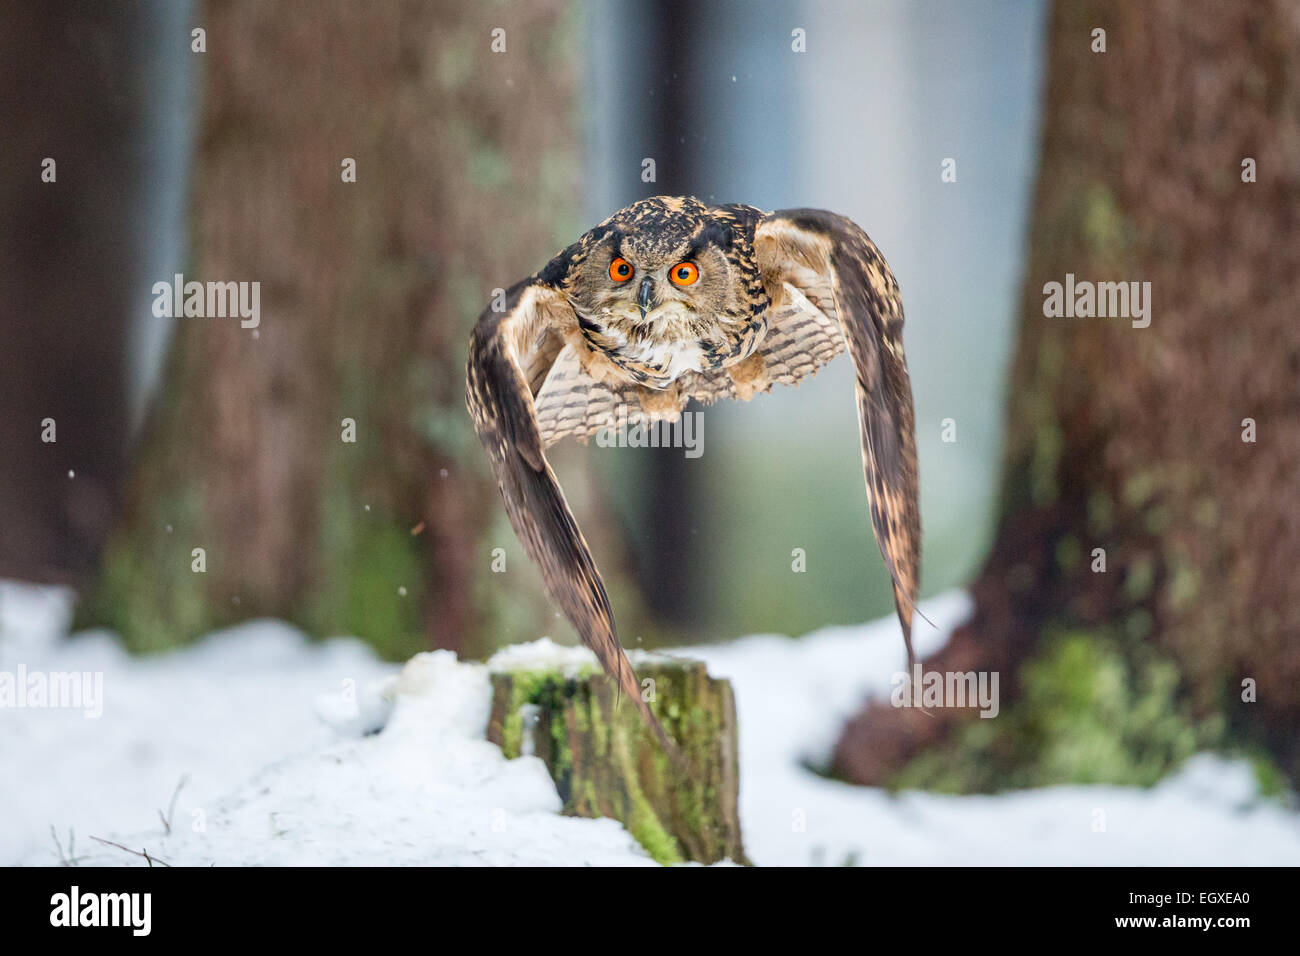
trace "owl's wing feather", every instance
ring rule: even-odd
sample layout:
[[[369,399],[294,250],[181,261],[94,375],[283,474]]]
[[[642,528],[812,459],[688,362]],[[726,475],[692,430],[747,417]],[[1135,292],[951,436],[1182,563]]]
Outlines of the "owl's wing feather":
[[[887,263],[865,233],[848,218],[820,210],[798,209],[768,213],[755,228],[755,250],[771,302],[768,339],[805,338],[817,332],[791,328],[799,322],[817,324],[800,298],[825,317],[837,321],[856,370],[856,391],[864,470],[873,529],[892,580],[896,608],[907,650],[909,674],[914,664],[911,636],[912,616],[918,594],[921,544],[918,496],[918,478],[912,393],[902,342],[903,310],[898,285]],[[810,369],[834,356],[823,347],[814,354]]]
[[[782,283],[780,304],[773,304],[768,311],[768,329],[757,351],[763,363],[763,376],[749,388],[741,389],[730,375],[713,371],[684,373],[679,380],[682,395],[709,405],[723,398],[743,400],[768,391],[776,384],[797,385],[806,377],[815,373],[845,350],[845,337],[837,320],[814,305],[801,288],[788,280]],[[807,286],[815,288],[821,283],[810,278]],[[826,299],[830,298],[829,285],[826,285]]]
[[[508,289],[504,311],[485,310],[472,332],[467,367],[467,403],[479,438],[487,452],[511,523],[524,548],[540,570],[548,593],[573,625],[584,644],[593,651],[622,694],[626,694],[670,753],[678,753],[642,697],[635,674],[618,640],[609,599],[589,549],[543,451],[533,392],[546,378],[536,367],[541,351],[553,348],[552,333],[572,316],[571,309],[563,295],[551,285],[535,277]]]
[[[644,408],[640,397],[641,387],[633,383],[594,379],[584,368],[573,345],[564,345],[535,395],[536,412],[543,446],[549,447],[560,439],[571,436],[583,443],[603,429],[632,429],[652,424],[657,417]]]

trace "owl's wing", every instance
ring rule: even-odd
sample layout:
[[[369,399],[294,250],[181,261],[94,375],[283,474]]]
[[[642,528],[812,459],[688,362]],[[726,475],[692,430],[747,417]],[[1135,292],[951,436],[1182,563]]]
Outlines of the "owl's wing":
[[[574,346],[566,343],[560,351],[534,396],[535,406],[543,447],[547,448],[562,438],[570,436],[583,443],[603,429],[633,429],[649,425],[658,420],[675,420],[680,414],[681,402],[659,409],[647,410],[641,396],[649,393],[634,383],[595,379],[585,370]]]
[[[895,602],[907,649],[909,674],[914,662],[911,639],[912,616],[919,590],[920,540],[917,463],[912,393],[902,342],[903,310],[898,285],[889,267],[867,235],[850,219],[821,210],[797,209],[768,213],[755,228],[755,252],[772,305],[764,351],[791,340],[806,341],[807,359],[801,366],[779,356],[779,364],[806,373],[836,354],[823,342],[828,321],[837,323],[856,370],[856,390],[865,478],[873,529],[892,580]]]
[[[776,384],[796,385],[807,376],[813,374],[845,350],[845,336],[832,308],[825,312],[812,303],[809,293],[824,302],[831,299],[829,276],[820,276],[797,266],[781,276],[776,288],[771,290],[772,303],[767,312],[768,329],[757,351],[762,361],[761,374],[753,381],[739,382],[729,374],[713,371],[685,373],[678,379],[682,395],[709,405],[722,398],[747,400],[755,394],[768,391]]]
[[[618,640],[609,599],[590,552],[545,455],[533,399],[560,351],[557,330],[573,319],[571,308],[561,293],[536,276],[507,290],[504,310],[485,309],[472,333],[467,364],[467,403],[477,434],[488,454],[512,526],[531,559],[539,566],[547,591],[620,689],[634,704],[669,752],[677,753],[642,697],[635,674]]]

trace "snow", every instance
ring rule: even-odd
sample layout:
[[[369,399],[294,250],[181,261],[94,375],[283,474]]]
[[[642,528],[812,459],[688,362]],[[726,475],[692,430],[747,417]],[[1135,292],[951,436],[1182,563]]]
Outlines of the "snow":
[[[143,865],[144,859],[91,839],[100,837],[176,865],[302,864],[653,865],[618,822],[562,817],[556,791],[538,758],[507,759],[483,737],[490,702],[489,669],[547,666],[571,671],[595,665],[590,653],[544,640],[502,650],[487,665],[459,662],[449,651],[418,655],[403,667],[382,662],[354,637],[315,642],[280,621],[255,621],[211,635],[192,647],[150,657],[128,656],[114,636],[100,631],[65,637],[71,600],[65,592],[0,582],[0,671],[103,674],[103,716],[88,719],[83,708],[0,708],[0,863],[57,864],[61,855],[89,864]],[[758,864],[1295,864],[1300,862],[1300,815],[1259,797],[1248,765],[1201,754],[1154,789],[1072,785],[991,796],[896,795],[830,781],[806,768],[824,761],[840,725],[866,695],[885,695],[902,657],[893,617],[859,627],[831,628],[797,640],[768,635],[672,653],[701,658],[735,684],[741,736],[741,818],[746,851]],[[921,605],[938,629],[918,628],[917,652],[930,654],[970,610],[965,594],[948,594]]]
[[[316,865],[547,865],[563,854],[563,862],[599,865],[651,863],[617,821],[583,821],[559,815],[560,800],[543,764],[535,759],[509,761],[483,737],[491,697],[486,667],[461,663],[448,651],[416,656],[397,676],[377,685],[391,700],[391,713],[380,735],[347,738],[270,763],[218,802],[213,811],[187,821],[157,846],[155,853],[171,864]],[[123,842],[134,846],[145,838],[138,836]]]
[[[541,669],[554,671],[566,677],[573,677],[585,670],[600,670],[598,661],[593,652],[584,647],[558,644],[549,637],[544,637],[535,641],[504,647],[492,655],[486,663],[491,672],[506,672],[536,670]],[[630,648],[625,652],[633,666],[669,660],[672,655],[668,652],[653,652]]]
[[[730,678],[735,686],[740,730],[742,835],[748,855],[757,863],[789,865],[856,863],[862,865],[1295,865],[1300,862],[1300,815],[1260,798],[1250,765],[1201,753],[1152,789],[1111,786],[1061,786],[986,796],[953,796],[911,791],[899,795],[829,780],[805,768],[825,765],[839,729],[866,696],[888,699],[892,676],[904,667],[896,621],[892,616],[864,626],[827,629],[797,640],[773,636],[750,637],[727,645],[693,649],[715,676]],[[920,604],[937,628],[920,625],[914,635],[918,658],[936,652],[971,610],[965,593],[950,593]]]

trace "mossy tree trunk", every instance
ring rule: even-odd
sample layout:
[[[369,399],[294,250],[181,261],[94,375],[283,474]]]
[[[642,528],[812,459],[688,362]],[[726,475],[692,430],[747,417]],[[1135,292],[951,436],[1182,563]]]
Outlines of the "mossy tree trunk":
[[[576,69],[578,34],[571,4],[548,0],[505,7],[460,0],[431,4],[318,3],[303,9],[248,0],[200,5],[193,24],[206,29],[196,167],[193,172],[193,261],[186,279],[261,282],[261,326],[250,331],[234,319],[179,319],[171,365],[130,490],[128,516],[112,541],[98,590],[81,622],[109,624],[140,648],[164,646],[243,617],[274,614],[323,633],[353,632],[370,638],[396,658],[430,645],[481,651],[510,600],[512,614],[538,619],[546,605],[528,576],[508,589],[490,586],[492,548],[510,539],[464,408],[464,360],[468,329],[493,292],[531,272],[577,233],[580,183]],[[204,548],[206,571],[192,571],[194,548]],[[505,30],[505,52],[491,50],[496,28]],[[355,442],[344,441],[344,419],[355,421]],[[355,160],[355,182],[345,181],[344,161]]]
[[[737,727],[733,694],[729,681],[710,678],[703,662],[674,660],[636,666],[639,678],[654,682],[650,704],[669,735],[679,743],[686,767],[673,762],[630,704],[616,701],[616,686],[594,667],[571,676],[552,670],[517,670],[492,673],[494,696],[487,737],[511,758],[530,753],[545,761],[569,815],[619,819],[650,854],[661,863],[744,861],[738,810],[739,781]]]
[[[1117,664],[1128,727],[1113,741],[1149,779],[1194,748],[1241,739],[1266,745],[1295,781],[1300,773],[1300,405],[1300,22],[1290,4],[1148,3],[1091,0],[1056,4],[1049,26],[1045,115],[1018,346],[1012,371],[1001,523],[989,560],[972,586],[976,613],[926,670],[1002,672],[1003,720],[971,722],[971,712],[938,711],[933,718],[884,706],[870,707],[846,728],[835,757],[836,771],[859,783],[936,782],[932,774],[899,771],[928,746],[940,748],[929,769],[977,751],[974,775],[946,781],[959,790],[1117,775],[1046,755],[1079,724],[1025,712],[1030,700],[1063,707],[1050,689],[1081,691],[1084,712],[1107,696],[1085,673],[1088,656]],[[1044,317],[1044,284],[1076,279],[1151,282],[1151,326],[1137,329],[1126,319]],[[1152,721],[1175,710],[1184,729],[1152,744]],[[1105,53],[1092,50],[1098,28],[1105,30]],[[1159,689],[1170,667],[1177,692]],[[1145,719],[1134,710],[1162,698]],[[1139,760],[1133,747],[1155,747]]]

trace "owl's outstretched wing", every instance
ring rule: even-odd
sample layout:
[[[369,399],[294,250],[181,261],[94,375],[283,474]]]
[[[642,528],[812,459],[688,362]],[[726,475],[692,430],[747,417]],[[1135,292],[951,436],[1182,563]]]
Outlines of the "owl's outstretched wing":
[[[768,339],[780,343],[792,338],[808,342],[804,351],[814,356],[807,368],[814,368],[837,353],[823,342],[828,322],[837,322],[856,370],[856,391],[866,485],[874,533],[893,582],[895,603],[907,650],[909,674],[914,663],[911,639],[912,616],[919,588],[920,534],[917,463],[912,393],[902,342],[903,310],[898,285],[887,263],[865,233],[848,218],[820,210],[798,209],[768,213],[755,228],[755,253],[772,303]]]
[[[485,309],[472,333],[467,364],[467,403],[477,434],[488,454],[511,524],[530,557],[540,568],[546,589],[619,688],[634,704],[670,753],[677,753],[643,698],[632,668],[618,640],[609,599],[590,552],[544,453],[533,399],[560,351],[560,330],[573,322],[573,312],[561,292],[536,276],[507,290],[504,310]]]

